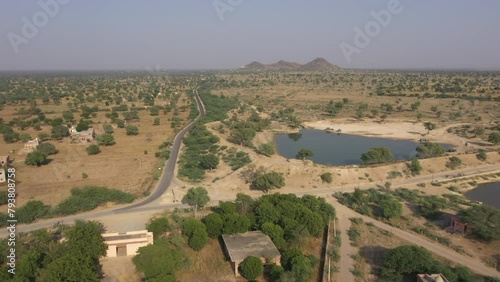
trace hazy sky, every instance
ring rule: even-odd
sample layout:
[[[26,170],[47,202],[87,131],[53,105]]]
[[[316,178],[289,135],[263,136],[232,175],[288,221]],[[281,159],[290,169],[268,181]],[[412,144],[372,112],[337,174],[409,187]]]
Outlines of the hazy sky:
[[[159,66],[163,69],[226,68],[237,68],[252,61],[267,63],[283,60],[305,63],[317,57],[322,57],[339,66],[354,68],[430,68],[449,69],[456,68],[500,70],[500,0],[440,0],[400,0],[400,5],[385,27],[371,24],[373,38],[368,42],[355,42],[355,27],[365,30],[366,25],[375,20],[370,11],[387,10],[391,0],[312,0],[167,0],[163,1],[95,0],[40,0],[48,3],[69,2],[58,5],[60,10],[48,16],[38,1],[3,0],[0,11],[0,70],[144,69]],[[340,46],[342,42],[356,50],[347,61]],[[27,27],[33,24],[38,29],[35,33]],[[214,7],[214,3],[219,5],[219,13]],[[23,17],[28,20],[29,24],[23,23]]]

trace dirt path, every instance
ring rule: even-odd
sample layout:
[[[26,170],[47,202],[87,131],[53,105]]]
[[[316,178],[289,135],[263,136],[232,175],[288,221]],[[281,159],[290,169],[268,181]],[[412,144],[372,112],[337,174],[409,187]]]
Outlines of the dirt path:
[[[338,274],[339,277],[337,281],[354,281],[354,276],[351,271],[353,268],[353,261],[351,257],[352,253],[352,247],[349,240],[348,231],[350,229],[351,223],[349,219],[349,213],[344,212],[340,213],[338,208],[337,210],[338,223],[338,227],[341,232],[341,241],[342,243],[340,249],[340,270]]]
[[[328,196],[327,201],[335,206],[337,213],[343,216],[339,219],[344,218],[357,217],[361,218],[366,222],[371,222],[377,227],[391,232],[396,236],[411,243],[412,244],[421,246],[433,253],[448,260],[467,267],[474,272],[484,275],[496,277],[500,277],[500,273],[494,269],[483,264],[483,262],[475,258],[462,255],[438,243],[430,241],[425,238],[409,232],[396,228],[384,223],[362,215],[342,205],[334,198]],[[342,262],[341,267],[341,272],[342,274],[349,270],[351,266]],[[342,239],[342,247],[347,244],[342,237]],[[355,281],[353,280],[346,280],[342,279],[341,281]],[[346,253],[342,252],[342,259]],[[348,270],[345,269],[347,266]]]

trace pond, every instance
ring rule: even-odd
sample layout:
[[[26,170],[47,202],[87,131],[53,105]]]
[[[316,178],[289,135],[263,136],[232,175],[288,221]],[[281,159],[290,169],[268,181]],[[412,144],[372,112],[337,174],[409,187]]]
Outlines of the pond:
[[[478,185],[478,187],[464,194],[464,196],[470,200],[483,202],[484,203],[495,207],[500,209],[500,182],[495,182],[491,183],[486,183]]]
[[[362,163],[360,159],[361,155],[373,147],[388,147],[396,160],[405,160],[417,156],[416,148],[420,143],[408,140],[396,140],[384,138],[367,137],[356,135],[340,134],[320,130],[302,129],[299,133],[289,134],[280,134],[276,136],[275,141],[278,153],[287,158],[295,158],[298,151],[303,148],[313,150],[314,156],[309,159],[318,164],[333,165],[350,165]],[[441,144],[446,150],[452,146]]]

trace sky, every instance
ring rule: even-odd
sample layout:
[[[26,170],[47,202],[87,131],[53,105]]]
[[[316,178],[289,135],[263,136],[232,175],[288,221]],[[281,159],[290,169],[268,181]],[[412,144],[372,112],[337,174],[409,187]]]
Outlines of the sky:
[[[0,11],[0,70],[74,70],[165,69],[234,69],[254,61],[269,63],[284,60],[305,63],[321,56],[334,64],[347,68],[372,69],[449,69],[500,70],[500,0],[438,0],[318,0],[314,1],[296,0],[169,0],[162,1],[103,0],[63,0],[11,1],[3,0]]]

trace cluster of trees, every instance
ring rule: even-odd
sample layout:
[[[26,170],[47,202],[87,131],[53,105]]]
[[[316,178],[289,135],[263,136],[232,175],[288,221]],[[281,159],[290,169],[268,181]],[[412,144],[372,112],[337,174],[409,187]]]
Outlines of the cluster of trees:
[[[449,282],[476,282],[480,281],[491,282],[498,281],[498,279],[491,277],[481,277],[471,272],[468,268],[461,266],[451,267],[442,262],[435,259],[430,252],[420,246],[408,245],[404,245],[390,250],[386,253],[382,267],[380,271],[380,281],[383,282],[404,281],[409,278],[414,279],[416,274],[429,273],[438,273],[443,275]]]
[[[385,147],[372,147],[374,148],[370,148],[367,152],[361,155],[361,159],[364,163],[368,164],[381,163],[393,162],[394,158],[389,148]]]
[[[11,275],[3,267],[0,276],[0,281],[94,281],[98,282],[101,278],[101,266],[99,263],[99,258],[105,255],[107,248],[101,235],[102,227],[98,222],[91,222],[77,221],[74,226],[67,228],[63,233],[63,226],[59,226],[53,233],[43,229],[32,232],[30,236],[20,237],[16,249],[17,262],[15,275]],[[5,238],[0,247],[3,253],[7,253],[7,248],[10,248]],[[1,256],[0,262],[4,267],[7,266],[7,256]],[[61,241],[62,237],[67,240]]]
[[[432,142],[426,142],[421,144],[416,148],[417,152],[417,157],[420,158],[428,158],[439,157],[443,155],[444,155],[445,151],[443,147],[440,144]]]
[[[48,157],[49,155],[53,155],[58,153],[58,151],[54,145],[50,143],[43,143],[38,146],[36,150],[32,152],[27,154],[25,161],[26,164],[33,166],[40,166],[48,163]]]
[[[186,146],[185,150],[179,161],[180,166],[179,175],[193,181],[199,181],[203,179],[205,175],[205,169],[214,169],[218,164],[218,157],[216,161],[213,157],[203,157],[209,154],[213,156],[217,153],[218,147],[216,144],[219,142],[219,138],[211,133],[203,124],[196,122],[183,141]]]
[[[480,205],[473,205],[473,206],[463,210],[459,213],[464,219],[465,222],[469,222],[473,224],[472,232],[478,237],[484,240],[490,241],[493,240],[500,240],[500,211],[494,207],[487,205],[484,204]]]
[[[282,188],[285,184],[285,179],[283,175],[277,172],[271,171],[273,172],[262,173],[256,172],[256,175],[254,175],[254,179],[251,183],[251,188],[255,189],[260,190],[266,193],[270,191],[269,190]]]
[[[388,219],[400,217],[402,214],[402,205],[400,201],[392,196],[392,195],[379,192],[373,189],[365,190],[355,189],[354,193],[345,193],[338,198],[340,203],[348,206],[353,209],[362,214],[369,215],[373,215],[376,210],[378,209],[374,209],[374,206],[379,206],[380,210],[379,214],[375,214]]]
[[[198,251],[202,250],[208,241],[208,235],[206,226],[201,221],[194,218],[188,218],[183,220],[182,225],[182,234],[188,238],[188,244],[193,250]]]

